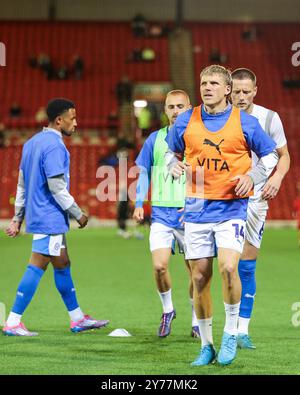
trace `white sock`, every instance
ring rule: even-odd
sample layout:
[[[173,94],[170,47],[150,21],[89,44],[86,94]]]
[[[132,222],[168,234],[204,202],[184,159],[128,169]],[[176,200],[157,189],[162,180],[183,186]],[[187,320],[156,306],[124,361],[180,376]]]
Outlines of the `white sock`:
[[[238,328],[237,330],[238,324],[240,302],[236,304],[227,304],[224,302],[226,317],[224,332],[225,332],[231,335],[235,335],[235,337],[238,333]]]
[[[198,323],[200,332],[201,340],[201,346],[203,347],[206,345],[213,344],[212,327],[212,317],[204,319],[198,319]]]
[[[239,317],[238,320],[238,333],[240,334],[244,334],[248,335],[248,329],[250,321],[250,318]]]
[[[84,315],[80,308],[80,307],[77,308],[71,311],[68,311],[71,321],[76,322],[84,318]]]
[[[158,291],[158,293],[160,297],[162,304],[163,308],[163,312],[165,313],[169,313],[173,311],[174,310],[172,300],[172,294],[171,289],[166,292],[161,293],[161,292]]]
[[[7,319],[6,324],[7,326],[12,327],[16,326],[20,324],[22,315],[12,312],[11,311]]]
[[[196,316],[194,307],[194,303],[192,298],[190,298],[190,302],[192,307],[192,327],[197,326],[198,326],[198,320]]]

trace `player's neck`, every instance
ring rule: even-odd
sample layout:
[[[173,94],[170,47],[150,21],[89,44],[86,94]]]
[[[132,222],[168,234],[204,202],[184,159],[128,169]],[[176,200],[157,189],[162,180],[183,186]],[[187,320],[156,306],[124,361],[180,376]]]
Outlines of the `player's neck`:
[[[56,131],[62,134],[61,130],[57,129],[56,125],[52,123],[49,123],[47,127]]]
[[[213,105],[209,105],[211,106],[204,105],[205,112],[212,115],[217,115],[215,114],[221,113],[225,111],[226,111],[227,107],[228,107],[228,103],[227,102],[223,102]]]
[[[248,109],[245,111],[250,115],[251,115],[253,110],[254,104],[253,102]]]
[[[51,130],[58,135],[63,138],[63,136],[62,132],[55,127],[55,125],[54,125],[50,123],[49,123],[47,127],[44,129],[49,129]]]

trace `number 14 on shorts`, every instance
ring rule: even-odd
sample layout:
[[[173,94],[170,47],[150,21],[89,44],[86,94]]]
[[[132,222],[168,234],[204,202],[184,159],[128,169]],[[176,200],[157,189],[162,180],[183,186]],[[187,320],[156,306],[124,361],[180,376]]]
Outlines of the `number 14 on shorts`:
[[[238,240],[240,236],[241,236],[244,241],[245,236],[244,231],[244,226],[242,225],[240,226],[239,224],[235,223],[232,224],[232,225],[235,229],[235,236]]]

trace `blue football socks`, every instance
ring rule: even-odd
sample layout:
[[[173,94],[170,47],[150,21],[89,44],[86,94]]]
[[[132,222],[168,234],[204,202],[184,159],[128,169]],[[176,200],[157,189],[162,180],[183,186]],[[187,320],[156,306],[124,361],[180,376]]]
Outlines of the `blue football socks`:
[[[239,274],[242,286],[242,294],[240,308],[240,312],[239,316],[245,318],[250,318],[252,313],[253,308],[256,289],[255,268],[256,270],[256,260],[240,260],[238,270],[239,268]]]
[[[14,304],[12,308],[12,312],[22,315],[30,302],[37,288],[41,278],[45,271],[33,265],[29,264],[18,287],[17,292],[16,298]]]
[[[63,300],[66,306],[68,311],[70,311],[74,310],[79,307],[76,296],[76,293],[72,279],[70,269],[70,267],[68,267],[64,269],[54,269],[54,273],[55,283],[57,288],[60,293]]]

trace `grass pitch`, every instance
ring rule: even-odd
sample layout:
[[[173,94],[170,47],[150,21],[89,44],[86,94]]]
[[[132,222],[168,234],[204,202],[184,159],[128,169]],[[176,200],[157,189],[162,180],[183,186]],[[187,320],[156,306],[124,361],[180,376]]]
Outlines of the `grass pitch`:
[[[251,328],[251,334],[257,350],[240,350],[234,363],[227,367],[212,365],[205,367],[191,367],[189,363],[194,360],[200,350],[200,341],[190,338],[191,320],[191,311],[188,293],[188,277],[181,255],[173,257],[170,266],[173,284],[173,300],[178,315],[172,326],[172,333],[168,338],[160,339],[156,336],[161,314],[161,305],[155,288],[147,237],[143,240],[130,239],[124,240],[118,237],[115,229],[72,230],[68,235],[68,248],[72,263],[72,272],[79,302],[83,311],[99,319],[110,319],[110,324],[107,328],[73,335],[69,330],[69,319],[63,303],[54,285],[53,270],[50,265],[23,319],[27,327],[40,333],[37,338],[13,338],[0,335],[0,374],[93,375],[211,375],[234,374],[300,374],[300,328],[292,325],[292,305],[300,300],[300,263],[295,230],[266,230],[257,270],[257,294]],[[7,315],[13,303],[17,286],[23,274],[31,249],[31,236],[25,235],[13,240],[1,234],[0,239],[0,301],[6,305]],[[221,293],[220,277],[215,261],[213,285],[214,315],[213,326],[215,346],[219,349],[225,317]],[[125,328],[133,337],[117,338],[106,336],[115,328]]]

